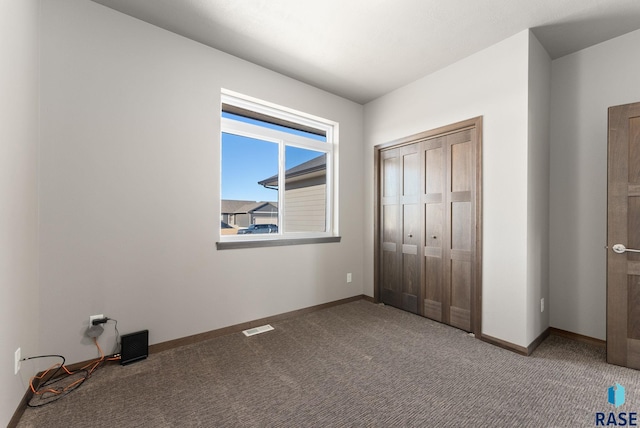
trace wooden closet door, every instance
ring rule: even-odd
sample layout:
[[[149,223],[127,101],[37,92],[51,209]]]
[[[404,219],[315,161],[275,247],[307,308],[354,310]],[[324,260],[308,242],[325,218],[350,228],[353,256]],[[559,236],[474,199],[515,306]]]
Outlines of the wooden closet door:
[[[406,146],[381,152],[381,191],[380,200],[381,238],[382,248],[381,255],[382,277],[381,298],[383,302],[417,314],[420,289],[420,196],[421,192],[420,177],[420,144],[413,144]]]
[[[424,183],[424,191],[422,199],[424,215],[424,265],[423,282],[424,286],[423,315],[427,317],[441,322],[445,321],[444,312],[445,303],[443,291],[444,287],[443,276],[445,266],[444,259],[444,249],[447,241],[445,221],[446,206],[445,201],[446,175],[446,137],[437,137],[427,140],[423,143]]]
[[[481,332],[482,238],[482,161],[482,118],[478,117],[404,138],[379,149],[378,194],[379,209],[377,217],[378,231],[376,266],[376,299],[383,302],[474,333],[479,336]]]
[[[445,297],[448,302],[448,324],[471,332],[472,306],[473,294],[475,289],[474,276],[475,244],[476,240],[475,231],[475,190],[476,186],[475,161],[475,128],[446,135],[447,159],[447,189],[445,196],[447,203],[446,224],[448,240],[445,250]]]
[[[401,148],[402,170],[401,199],[402,243],[401,256],[402,278],[402,308],[413,313],[418,313],[418,305],[420,290],[420,261],[419,250],[421,234],[420,215],[420,197],[421,193],[420,176],[421,169],[420,164],[420,144],[413,144]]]
[[[380,256],[381,274],[380,298],[382,302],[397,307],[401,307],[402,297],[400,274],[399,250],[401,237],[400,220],[400,184],[401,170],[400,149],[394,149],[381,152],[380,157],[380,232],[381,252]]]
[[[475,145],[473,145],[475,129],[469,129],[428,139],[423,142],[424,190],[422,197],[424,216],[424,231],[423,296],[423,314],[427,317],[449,324],[467,331],[471,331],[471,316],[474,287],[473,273],[475,233]]]

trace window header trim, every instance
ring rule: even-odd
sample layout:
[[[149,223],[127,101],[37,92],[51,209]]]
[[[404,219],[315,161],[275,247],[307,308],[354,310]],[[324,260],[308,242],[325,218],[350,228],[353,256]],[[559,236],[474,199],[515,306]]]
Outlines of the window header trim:
[[[278,118],[265,114],[253,111],[240,107],[222,102],[222,111],[228,113],[264,122],[308,133],[325,137],[327,133],[323,130]]]

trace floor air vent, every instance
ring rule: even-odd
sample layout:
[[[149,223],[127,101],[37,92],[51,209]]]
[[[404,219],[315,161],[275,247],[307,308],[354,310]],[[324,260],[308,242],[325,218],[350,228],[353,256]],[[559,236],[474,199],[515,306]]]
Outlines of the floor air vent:
[[[257,327],[250,329],[244,330],[243,332],[247,337],[262,333],[273,330],[275,329],[272,326],[267,324],[263,326]]]

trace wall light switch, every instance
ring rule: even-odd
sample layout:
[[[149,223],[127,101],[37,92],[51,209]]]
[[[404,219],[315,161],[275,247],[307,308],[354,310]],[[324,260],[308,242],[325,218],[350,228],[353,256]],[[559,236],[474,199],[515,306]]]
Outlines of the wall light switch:
[[[347,273],[347,283],[351,283],[352,281],[352,273]]]

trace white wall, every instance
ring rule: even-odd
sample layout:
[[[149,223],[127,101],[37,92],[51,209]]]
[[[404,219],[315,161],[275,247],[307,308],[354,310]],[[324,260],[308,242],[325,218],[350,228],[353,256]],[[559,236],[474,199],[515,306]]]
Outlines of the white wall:
[[[97,352],[83,335],[91,314],[104,314],[118,320],[121,333],[150,328],[150,342],[157,343],[264,317],[361,294],[363,273],[361,219],[364,214],[361,106],[85,0],[43,0],[42,22],[41,275],[41,311],[49,316],[41,324],[42,351],[65,354],[70,362],[93,358]],[[340,223],[342,243],[217,251],[215,245],[219,228],[220,94],[221,87],[340,122]],[[346,284],[346,272],[353,272],[353,283]],[[110,349],[109,329],[102,342]]]
[[[522,346],[529,345],[526,324],[528,281],[527,265],[528,199],[528,95],[529,31],[524,31],[491,47],[371,102],[365,106],[365,157],[366,207],[373,207],[374,146],[430,129],[478,116],[483,116],[483,316],[482,333]],[[373,210],[365,212],[365,293],[373,296]]]
[[[549,109],[551,81],[551,60],[547,52],[534,35],[530,32],[529,49],[529,118],[528,129],[529,137],[528,168],[528,229],[527,233],[528,257],[527,340],[530,344],[549,327],[549,267],[549,186],[550,116]],[[544,312],[541,312],[541,297],[545,300]]]
[[[551,131],[550,250],[550,323],[553,327],[604,340],[606,336],[606,206],[607,182],[607,107],[640,101],[640,57],[637,53],[640,40],[639,30],[553,61],[552,66]]]
[[[38,196],[37,175],[38,153],[38,0],[1,0],[0,5],[0,200],[0,298],[0,385],[0,425],[6,426],[11,418],[27,388],[29,376],[33,374],[26,365],[19,375],[14,375],[14,352],[20,346],[23,355],[35,355],[38,351],[37,321],[39,316],[37,286],[37,248]]]

